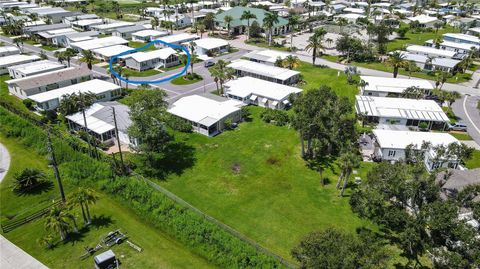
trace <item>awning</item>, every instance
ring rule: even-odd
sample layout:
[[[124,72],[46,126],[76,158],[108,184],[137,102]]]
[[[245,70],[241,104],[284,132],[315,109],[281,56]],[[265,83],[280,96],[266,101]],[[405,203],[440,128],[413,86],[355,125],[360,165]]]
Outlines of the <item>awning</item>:
[[[255,95],[251,95],[250,99],[251,101],[255,101],[257,98],[257,96]]]
[[[288,99],[287,99],[282,102],[282,103],[286,105],[290,103]]]
[[[263,98],[262,101],[262,103],[265,103],[269,100],[267,98]]]
[[[271,105],[276,106],[278,103],[278,101],[275,101],[271,103],[273,104]]]

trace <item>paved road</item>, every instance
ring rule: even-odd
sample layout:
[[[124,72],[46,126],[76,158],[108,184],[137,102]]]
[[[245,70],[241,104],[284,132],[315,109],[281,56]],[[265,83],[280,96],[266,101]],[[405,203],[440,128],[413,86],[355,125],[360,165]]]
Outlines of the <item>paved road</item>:
[[[4,237],[0,234],[0,269],[49,269],[47,267],[24,251],[9,241]],[[8,151],[4,145],[0,143],[0,182],[3,180],[9,168],[11,159]]]
[[[480,112],[477,108],[477,102],[480,101],[480,96],[470,96],[466,95],[461,98],[455,102],[452,106],[452,108],[455,114],[459,119],[459,121],[464,123],[467,125],[468,129],[467,129],[470,136],[474,139],[476,143],[480,145]]]

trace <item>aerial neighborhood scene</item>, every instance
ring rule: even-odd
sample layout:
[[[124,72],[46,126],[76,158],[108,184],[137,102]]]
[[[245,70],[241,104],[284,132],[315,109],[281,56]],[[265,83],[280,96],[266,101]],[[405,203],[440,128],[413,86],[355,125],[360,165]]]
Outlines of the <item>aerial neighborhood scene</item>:
[[[438,269],[480,269],[480,0],[11,0],[0,0],[0,269],[61,268],[193,268]]]

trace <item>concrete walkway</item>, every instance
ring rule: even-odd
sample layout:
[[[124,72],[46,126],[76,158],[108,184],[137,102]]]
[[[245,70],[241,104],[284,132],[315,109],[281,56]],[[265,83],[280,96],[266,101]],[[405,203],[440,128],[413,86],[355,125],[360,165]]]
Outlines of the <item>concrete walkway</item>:
[[[48,269],[48,267],[44,265],[40,262],[18,247],[9,241],[4,237],[0,234],[0,269]],[[7,173],[10,163],[11,158],[8,151],[4,145],[0,143],[0,183],[4,178]]]

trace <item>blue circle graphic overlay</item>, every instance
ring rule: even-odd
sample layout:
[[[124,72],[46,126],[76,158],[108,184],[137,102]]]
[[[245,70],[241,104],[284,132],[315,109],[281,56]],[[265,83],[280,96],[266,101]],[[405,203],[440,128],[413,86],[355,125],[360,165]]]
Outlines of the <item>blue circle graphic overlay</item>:
[[[178,77],[184,74],[187,70],[189,65],[190,65],[191,57],[190,53],[186,47],[162,41],[163,40],[154,40],[141,47],[126,51],[113,56],[111,58],[109,62],[109,69],[112,75],[113,75],[120,80],[126,83],[135,84],[157,84],[169,81]],[[115,60],[119,57],[132,53],[145,50],[146,49],[155,43],[159,43],[170,47],[174,49],[180,49],[186,53],[187,57],[187,62],[183,69],[179,73],[157,80],[146,80],[142,81],[138,80],[128,80],[120,76],[112,67]]]

